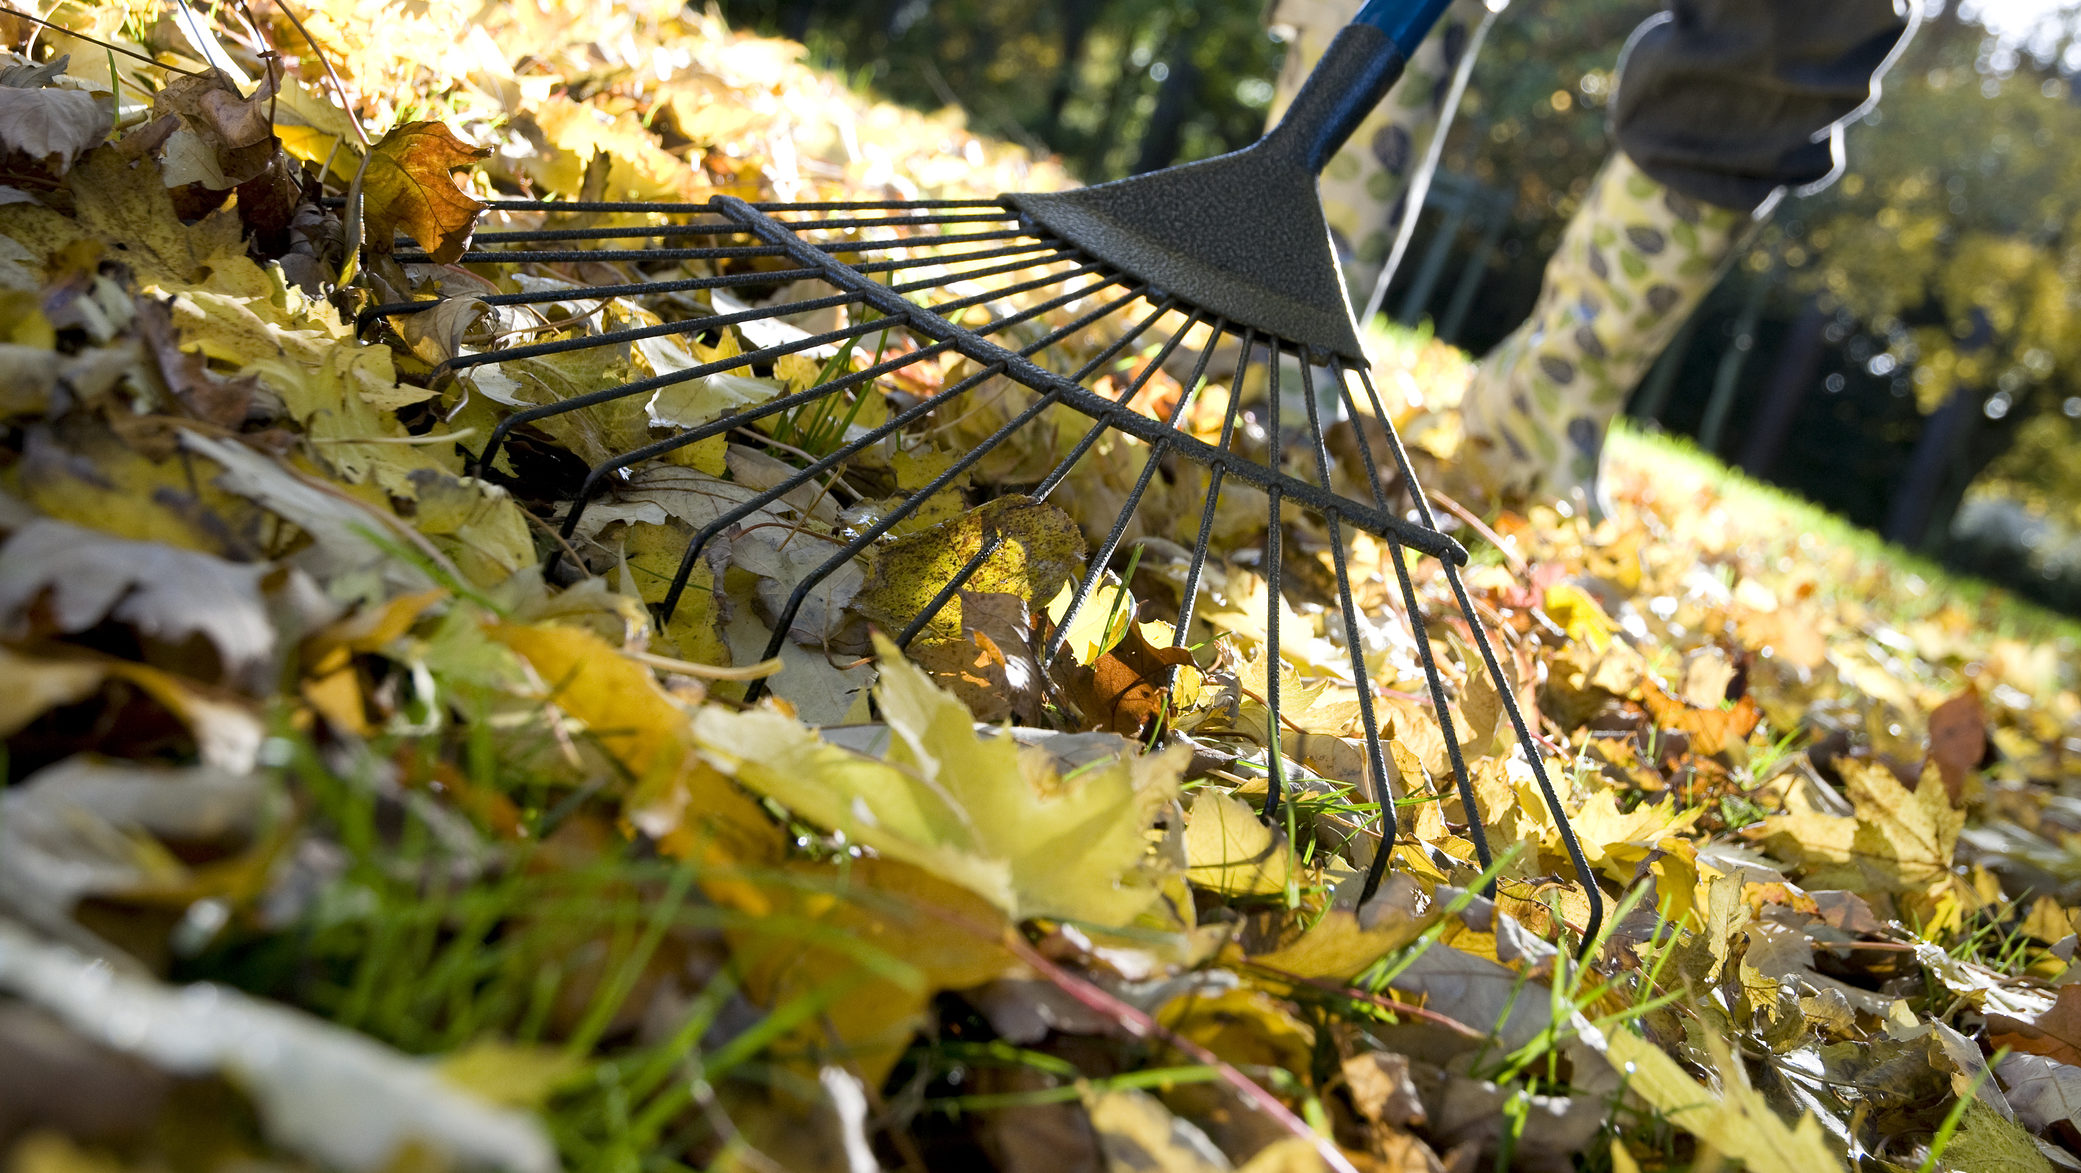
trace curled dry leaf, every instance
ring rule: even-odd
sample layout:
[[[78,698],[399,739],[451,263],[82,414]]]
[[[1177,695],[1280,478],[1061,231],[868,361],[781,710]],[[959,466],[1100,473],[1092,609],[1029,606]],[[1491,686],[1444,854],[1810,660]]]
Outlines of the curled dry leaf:
[[[453,263],[465,251],[478,214],[487,206],[462,192],[449,174],[488,156],[489,149],[467,146],[441,122],[419,121],[399,125],[371,148],[361,183],[366,244],[371,253],[388,253],[395,247],[395,233],[401,229],[410,234],[439,264]]]
[[[202,636],[215,648],[227,676],[241,676],[266,662],[277,639],[262,596],[261,582],[272,570],[267,565],[244,565],[162,544],[114,538],[60,521],[41,520],[21,530],[0,547],[0,618],[17,637],[47,623],[57,633],[74,634],[111,620],[131,627],[146,638],[176,645],[191,636]]]
[[[1088,666],[1078,665],[1067,670],[1070,697],[1082,712],[1087,725],[1133,737],[1140,734],[1165,710],[1174,669],[1194,666],[1193,654],[1183,648],[1151,643],[1139,623],[1128,623],[1120,640]]]
[[[191,856],[209,846],[215,859],[251,849],[268,822],[281,814],[278,789],[261,775],[236,773],[208,766],[163,771],[118,763],[104,764],[80,756],[46,768],[0,793],[0,904],[44,926],[61,925],[79,899],[93,896],[186,901],[241,882],[231,869],[214,868],[215,881],[174,855],[164,844],[177,843]],[[242,879],[257,880],[256,869]]]
[[[273,90],[265,86],[251,97],[242,96],[222,74],[178,76],[154,97],[153,109],[159,117],[174,116],[180,124],[166,137],[164,180],[169,187],[195,183],[219,191],[234,187],[264,172],[277,145],[268,113]]]
[[[34,82],[34,89],[23,83],[0,84],[0,148],[20,152],[62,174],[82,153],[100,142],[113,124],[108,104],[91,93],[48,85],[49,76]],[[62,72],[64,60],[51,63]]]

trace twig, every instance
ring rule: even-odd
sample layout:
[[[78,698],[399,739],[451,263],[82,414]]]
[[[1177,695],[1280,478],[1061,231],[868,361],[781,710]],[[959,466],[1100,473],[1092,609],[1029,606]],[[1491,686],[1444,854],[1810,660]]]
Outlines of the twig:
[[[1326,1165],[1340,1173],[1358,1173],[1355,1167],[1332,1142],[1319,1135],[1272,1093],[1205,1048],[1156,1022],[1152,1017],[1092,983],[1057,966],[1023,940],[1013,937],[1006,942],[1010,951],[1076,1001],[1115,1020],[1138,1037],[1159,1039],[1217,1072],[1221,1080],[1295,1136],[1311,1144]]]
[[[648,652],[623,651],[625,656],[654,668],[674,674],[705,679],[729,681],[748,681],[768,678],[782,670],[783,662],[777,658],[737,667],[711,666]]]
[[[1441,1027],[1469,1039],[1486,1043],[1492,1041],[1489,1034],[1442,1013],[1386,996],[1358,989],[1347,984],[1319,978],[1304,977],[1250,960],[1251,967],[1288,982],[1312,987],[1369,1004],[1392,1013],[1418,1019]]]
[[[1523,575],[1529,571],[1528,564],[1511,550],[1503,538],[1477,516],[1454,499],[1434,489],[1427,488],[1424,495],[1469,526],[1498,549],[1515,574]]]

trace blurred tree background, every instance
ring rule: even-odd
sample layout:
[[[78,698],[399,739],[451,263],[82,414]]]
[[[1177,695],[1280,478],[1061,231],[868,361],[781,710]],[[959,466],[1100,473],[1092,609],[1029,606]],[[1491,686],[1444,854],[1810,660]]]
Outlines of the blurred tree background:
[[[2081,0],[1929,0],[1923,28],[1887,80],[1882,104],[1848,133],[1848,173],[1826,192],[1785,202],[1636,393],[1632,411],[1867,527],[2074,612],[2081,605]],[[1264,0],[722,0],[732,21],[804,41],[814,58],[880,95],[925,108],[960,104],[974,128],[1057,156],[1093,183],[1244,146],[1261,131],[1284,47],[1266,28]],[[1543,263],[1610,147],[1603,115],[1621,45],[1658,0],[1514,0],[1483,47],[1418,238],[1385,304],[1407,319],[1432,318],[1447,340],[1480,354],[1529,312]],[[1472,198],[1501,215],[1467,215]]]

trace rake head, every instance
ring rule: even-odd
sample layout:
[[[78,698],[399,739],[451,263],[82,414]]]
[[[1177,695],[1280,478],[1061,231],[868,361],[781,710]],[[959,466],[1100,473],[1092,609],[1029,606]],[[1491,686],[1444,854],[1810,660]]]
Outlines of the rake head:
[[[1016,438],[1075,414],[1081,430],[1053,464],[995,472],[995,489],[1076,505],[1078,467],[1108,437],[1137,441],[1141,467],[1111,516],[1078,517],[1095,542],[1065,614],[1037,640],[1043,675],[1113,563],[1154,484],[1176,511],[1175,485],[1205,486],[1180,588],[1173,645],[1186,646],[1215,544],[1218,516],[1247,500],[1263,510],[1256,564],[1266,581],[1267,817],[1277,820],[1291,788],[1281,741],[1281,609],[1289,513],[1310,518],[1327,551],[1337,627],[1357,696],[1357,732],[1381,835],[1362,899],[1376,889],[1397,834],[1387,765],[1351,563],[1358,533],[1385,549],[1367,590],[1400,602],[1482,867],[1492,861],[1439,665],[1405,552],[1437,558],[1489,679],[1508,680],[1461,576],[1467,552],[1440,530],[1368,372],[1330,251],[1312,180],[1320,139],[1279,133],[1235,155],[1080,191],[961,201],[755,204],[727,196],[696,204],[500,201],[457,266],[401,251],[412,297],[364,309],[359,324],[448,339],[433,376],[456,381],[455,412],[489,399],[495,418],[474,467],[557,521],[563,553],[599,570],[616,561],[599,539],[611,521],[670,514],[690,530],[673,568],[644,593],[668,628],[703,582],[720,584],[717,555],[754,529],[784,530],[759,593],[771,660],[790,644],[833,652],[835,615],[858,593],[864,566],[977,467],[1017,448]],[[979,544],[926,601],[883,621],[908,645],[1007,552],[1007,535],[985,523]],[[889,454],[905,437],[980,414],[994,425],[918,484],[891,477]],[[1591,909],[1584,944],[1596,938],[1603,903],[1521,710],[1500,687],[1508,722],[1560,827]],[[1380,430],[1358,427],[1332,460],[1331,425],[1370,417]],[[689,492],[685,464],[728,468]],[[545,435],[578,459],[533,460]],[[1226,386],[1225,405],[1193,415],[1198,399]],[[559,377],[581,366],[591,381]]]

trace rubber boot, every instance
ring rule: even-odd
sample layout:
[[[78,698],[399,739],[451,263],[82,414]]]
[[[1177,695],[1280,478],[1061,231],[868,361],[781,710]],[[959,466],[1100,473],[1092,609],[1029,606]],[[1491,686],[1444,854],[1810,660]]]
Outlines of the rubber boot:
[[[1458,0],[1443,16],[1409,62],[1401,79],[1321,173],[1317,186],[1354,309],[1364,304],[1390,251],[1401,214],[1401,200],[1436,131],[1442,106],[1470,31],[1486,14],[1481,0]],[[1276,123],[1336,33],[1357,13],[1361,0],[1274,0],[1267,23],[1285,34],[1291,43],[1276,85],[1267,125]]]
[[[1623,153],[1612,154],[1545,269],[1541,293],[1531,317],[1482,360],[1462,402],[1462,440],[1454,459],[1453,486],[1510,508],[1569,500],[1596,520],[1608,512],[1597,477],[1606,432],[1640,378],[1718,279],[1723,266],[1755,222],[1754,214],[1708,205],[1673,191],[1640,171]]]

